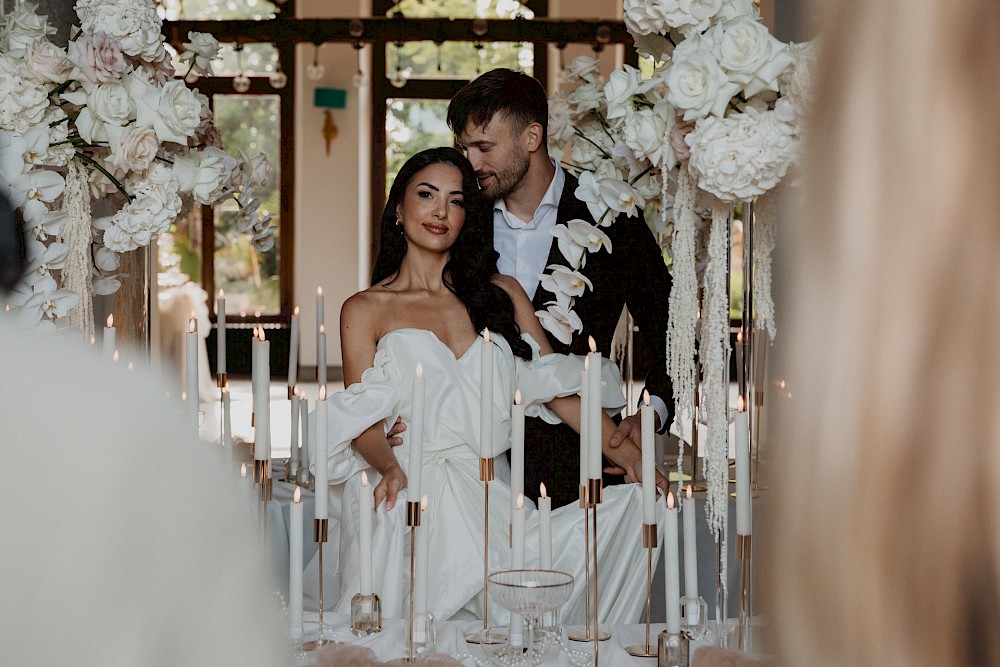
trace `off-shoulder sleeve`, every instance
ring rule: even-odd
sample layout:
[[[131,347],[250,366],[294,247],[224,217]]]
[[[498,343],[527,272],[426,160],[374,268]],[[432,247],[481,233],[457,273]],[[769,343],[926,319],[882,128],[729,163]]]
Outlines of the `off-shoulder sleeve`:
[[[580,390],[583,356],[554,353],[540,356],[540,347],[530,335],[522,333],[522,337],[532,349],[532,358],[529,362],[515,356],[516,383],[521,392],[526,416],[538,417],[551,425],[562,422],[545,404],[554,398],[578,394]],[[625,399],[620,388],[620,375],[616,365],[608,359],[602,358],[601,405],[610,416],[618,414],[625,405]]]
[[[381,421],[394,422],[399,415],[401,404],[397,389],[401,381],[395,362],[385,350],[377,350],[372,366],[363,373],[360,381],[331,396],[328,405],[328,475],[330,484],[342,483],[357,473],[370,467],[352,445],[352,441],[371,426]]]

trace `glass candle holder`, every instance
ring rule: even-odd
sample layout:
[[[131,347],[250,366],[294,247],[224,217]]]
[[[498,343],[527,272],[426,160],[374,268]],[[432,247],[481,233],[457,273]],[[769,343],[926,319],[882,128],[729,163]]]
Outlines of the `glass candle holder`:
[[[687,637],[680,633],[671,634],[666,631],[662,631],[659,635],[658,639],[657,662],[658,667],[689,667],[689,641]]]
[[[681,631],[690,638],[696,640],[703,638],[708,633],[707,612],[707,604],[703,597],[691,598],[685,596],[680,599],[681,607],[683,611],[683,616],[681,626]]]
[[[376,594],[364,596],[359,593],[352,598],[351,605],[351,630],[354,635],[361,637],[380,632],[382,628],[382,613],[380,600]]]
[[[436,629],[434,616],[429,612],[419,613],[414,615],[413,630],[413,646],[412,651],[414,655],[434,652],[436,648]],[[408,655],[410,651],[410,638],[407,637],[406,649]]]

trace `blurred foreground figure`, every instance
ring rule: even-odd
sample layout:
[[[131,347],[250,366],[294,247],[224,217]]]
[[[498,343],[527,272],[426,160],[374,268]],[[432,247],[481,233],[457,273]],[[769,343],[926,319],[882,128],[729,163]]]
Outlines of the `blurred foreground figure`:
[[[263,579],[249,488],[237,489],[237,476],[212,444],[199,442],[160,383],[141,370],[126,371],[123,364],[108,364],[86,347],[65,347],[61,341],[15,328],[0,311],[0,454],[6,472],[0,485],[0,562],[3,568],[3,593],[0,597],[0,644],[3,664],[108,666],[285,665],[290,654],[273,585]],[[11,216],[0,214],[0,301],[20,273],[17,232]]]
[[[772,527],[760,561],[773,569],[760,588],[771,603],[768,621],[782,665],[1000,665],[1000,373],[1000,67],[1000,4],[994,0],[886,0],[876,3],[846,0],[826,5],[812,139],[804,169],[808,184],[803,213],[786,219],[780,248],[789,270],[782,278],[787,353],[772,380],[786,380],[791,395],[781,399],[771,461]]]

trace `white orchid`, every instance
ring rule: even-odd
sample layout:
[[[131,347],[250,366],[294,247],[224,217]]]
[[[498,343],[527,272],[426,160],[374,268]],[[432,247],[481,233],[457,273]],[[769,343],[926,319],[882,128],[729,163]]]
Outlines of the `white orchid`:
[[[580,176],[579,185],[575,193],[576,197],[587,204],[589,210],[597,221],[599,226],[607,226],[613,223],[617,213],[624,213],[631,217],[637,215],[638,208],[645,207],[645,200],[642,195],[626,182],[622,180],[611,178],[595,178],[593,174],[586,172]]]
[[[572,299],[581,296],[588,289],[593,290],[593,283],[581,273],[560,265],[554,264],[547,267],[548,273],[539,275],[541,287],[551,292],[556,296],[558,304],[566,309],[570,309],[572,305]]]
[[[583,329],[582,321],[574,311],[564,308],[556,302],[547,302],[546,309],[537,311],[535,313],[543,327],[562,343],[568,345],[572,340],[573,335]]]
[[[58,289],[51,291],[37,292],[27,299],[21,309],[34,317],[39,321],[66,316],[72,308],[78,304],[80,299],[79,295],[69,289]]]

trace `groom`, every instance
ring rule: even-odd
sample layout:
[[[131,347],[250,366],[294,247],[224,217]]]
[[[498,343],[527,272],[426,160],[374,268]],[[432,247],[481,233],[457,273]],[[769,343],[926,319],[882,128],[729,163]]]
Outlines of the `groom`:
[[[481,189],[487,200],[493,200],[494,246],[499,253],[498,272],[516,277],[537,309],[543,312],[557,297],[540,285],[540,276],[550,264],[567,265],[551,230],[578,218],[595,224],[586,204],[575,197],[578,181],[548,156],[546,138],[548,116],[547,95],[538,80],[510,69],[494,69],[466,85],[450,101],[446,120],[476,170]],[[655,239],[642,219],[620,214],[611,226],[601,228],[611,240],[612,255],[605,249],[589,254],[581,271],[594,287],[576,299],[574,310],[583,322],[583,331],[562,335],[569,342],[562,342],[549,330],[549,340],[556,352],[582,354],[589,352],[587,337],[593,336],[601,353],[607,358],[623,306],[627,305],[639,329],[636,339],[650,365],[645,381],[657,414],[657,428],[664,431],[669,422],[668,405],[672,404],[672,391],[666,369],[665,337],[671,279]],[[566,424],[550,425],[537,418],[526,419],[525,491],[533,494],[543,482],[557,507],[579,499],[579,436]],[[611,441],[616,446],[625,436],[640,443],[639,415],[623,418]]]

